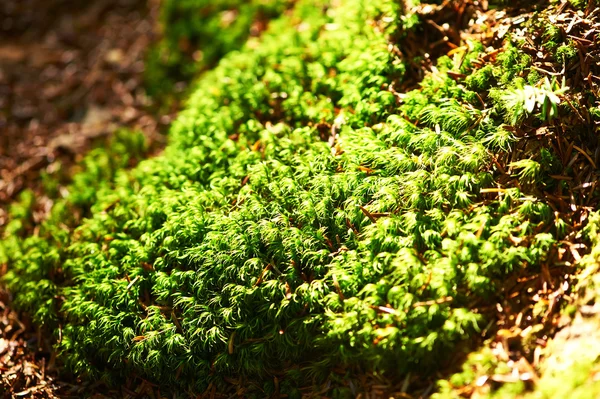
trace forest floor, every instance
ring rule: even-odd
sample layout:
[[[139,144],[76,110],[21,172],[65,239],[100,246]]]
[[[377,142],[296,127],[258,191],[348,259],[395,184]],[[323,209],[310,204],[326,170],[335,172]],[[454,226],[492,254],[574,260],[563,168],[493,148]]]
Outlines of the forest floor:
[[[144,132],[154,149],[159,149],[164,141],[163,132],[171,120],[171,115],[157,116],[157,107],[145,93],[143,86],[145,52],[156,37],[157,2],[142,0],[103,0],[88,2],[73,0],[2,0],[0,7],[0,228],[5,224],[8,205],[26,187],[43,196],[41,175],[57,168],[68,168],[74,165],[92,145],[97,145],[121,127]],[[46,339],[30,325],[27,319],[10,309],[10,294],[0,290],[0,396],[45,398],[74,396],[79,398],[77,381],[57,380],[57,370]],[[52,200],[46,199],[37,216],[42,219],[52,205]]]

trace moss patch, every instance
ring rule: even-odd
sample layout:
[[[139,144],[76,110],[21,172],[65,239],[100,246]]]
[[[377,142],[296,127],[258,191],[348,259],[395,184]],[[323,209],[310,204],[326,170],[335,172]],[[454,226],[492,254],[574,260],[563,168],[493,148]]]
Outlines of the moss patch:
[[[585,105],[580,88],[567,80],[536,78],[536,52],[560,50],[560,32],[548,33],[533,22],[527,28],[553,38],[552,49],[539,43],[532,53],[517,37],[496,51],[470,41],[441,58],[416,90],[398,94],[392,86],[405,80],[409,61],[393,48],[409,29],[418,31],[423,8],[386,0],[350,0],[334,3],[304,0],[295,2],[292,10],[270,24],[260,40],[224,57],[216,68],[205,74],[170,132],[170,143],[162,155],[145,161],[129,172],[120,169],[102,190],[76,189],[90,207],[88,217],[72,229],[53,216],[29,237],[19,237],[30,208],[27,201],[13,212],[13,221],[0,245],[0,261],[11,265],[4,279],[24,309],[35,312],[37,322],[53,327],[62,357],[77,375],[116,383],[135,374],[183,395],[225,385],[226,378],[236,378],[246,396],[264,397],[279,392],[300,397],[299,387],[323,382],[337,366],[346,366],[350,374],[364,369],[399,381],[410,372],[424,377],[444,367],[457,347],[471,347],[496,332],[486,328],[496,319],[498,304],[532,300],[522,280],[545,273],[550,265],[556,275],[565,275],[566,262],[577,262],[566,252],[567,238],[580,244],[590,239],[578,236],[590,212],[578,202],[569,207],[562,197],[569,188],[578,201],[584,196],[568,184],[582,183],[589,160],[584,133],[590,124],[576,109]],[[571,138],[584,153],[573,161],[560,140]],[[531,329],[549,309],[527,308]],[[558,120],[570,122],[567,134]]]

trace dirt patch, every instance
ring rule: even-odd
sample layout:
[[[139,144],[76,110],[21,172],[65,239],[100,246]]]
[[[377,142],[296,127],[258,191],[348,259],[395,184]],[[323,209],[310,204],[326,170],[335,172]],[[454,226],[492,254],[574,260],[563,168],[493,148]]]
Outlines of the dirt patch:
[[[8,307],[8,294],[0,291],[0,395],[5,398],[18,397],[55,398],[55,392],[59,390],[60,386],[54,379],[55,371],[52,366],[49,353],[40,348],[41,338],[31,332],[31,326],[22,322],[16,313]]]

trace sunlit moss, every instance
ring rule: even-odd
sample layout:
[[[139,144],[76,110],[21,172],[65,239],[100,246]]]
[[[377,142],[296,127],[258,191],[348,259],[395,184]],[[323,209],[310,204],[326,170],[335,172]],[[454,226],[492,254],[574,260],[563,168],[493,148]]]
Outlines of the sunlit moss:
[[[299,395],[298,386],[324,381],[335,366],[359,367],[398,378],[409,372],[431,373],[444,366],[440,360],[481,332],[489,320],[472,303],[492,307],[501,295],[502,284],[512,273],[538,268],[566,233],[548,205],[534,195],[545,188],[557,160],[550,148],[506,163],[509,173],[497,166],[499,157],[506,157],[520,141],[515,132],[527,123],[551,123],[568,88],[558,82],[532,79],[531,58],[509,41],[496,58],[480,61],[486,49],[473,42],[441,59],[414,91],[396,94],[390,84],[406,80],[407,61],[390,49],[393,40],[418,27],[420,17],[393,0],[351,0],[335,2],[300,0],[272,20],[261,37],[238,50],[250,19],[242,19],[233,43],[214,35],[213,19],[204,26],[182,23],[201,42],[210,45],[218,66],[202,75],[184,110],[172,126],[166,151],[129,171],[121,159],[100,151],[90,154],[71,186],[71,192],[34,234],[26,227],[34,201],[26,196],[15,210],[0,247],[0,262],[11,265],[4,279],[23,309],[33,313],[37,322],[56,328],[57,348],[70,369],[80,376],[115,383],[134,373],[173,392],[203,392],[212,382],[222,386],[227,376],[254,382],[244,395],[260,397],[276,391],[273,373],[283,371],[280,389],[291,396]],[[487,373],[501,367],[485,357],[474,362]],[[470,384],[475,374],[453,376],[451,385]],[[121,155],[142,145],[134,141],[116,149]],[[499,189],[500,177],[512,173],[510,184]],[[74,210],[84,211],[84,217],[68,219]],[[340,397],[349,393],[339,386],[332,386]],[[261,2],[250,2],[248,7],[265,7]]]

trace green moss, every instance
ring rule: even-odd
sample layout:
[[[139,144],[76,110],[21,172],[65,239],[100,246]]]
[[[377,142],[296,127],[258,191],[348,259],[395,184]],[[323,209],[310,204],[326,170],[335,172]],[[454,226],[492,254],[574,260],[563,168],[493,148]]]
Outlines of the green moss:
[[[581,10],[585,10],[589,3],[595,0],[569,0],[569,3],[574,7],[577,9]]]
[[[482,91],[488,89],[493,85],[494,81],[494,67],[491,65],[486,65],[486,66],[476,71],[472,74],[467,77],[465,83],[470,89],[478,91]]]
[[[503,67],[499,80],[502,85],[509,85],[511,84],[519,86],[513,82],[517,78],[522,78],[526,70],[528,70],[531,64],[531,57],[520,50],[518,46],[516,46],[512,43],[509,43],[507,47],[498,56],[498,61]]]
[[[550,206],[534,194],[544,189],[555,158],[549,149],[526,159],[513,159],[513,180],[495,194],[502,174],[493,162],[507,154],[519,141],[504,123],[523,124],[544,113],[545,98],[563,95],[557,84],[535,88],[533,108],[527,97],[525,75],[532,61],[515,45],[508,45],[495,61],[476,62],[484,48],[474,42],[456,57],[444,57],[416,90],[399,95],[389,89],[391,82],[403,82],[406,63],[389,50],[391,42],[416,23],[395,0],[350,0],[338,3],[299,0],[252,45],[224,56],[217,67],[203,75],[170,133],[170,142],[162,155],[144,161],[131,171],[102,152],[92,153],[83,173],[74,179],[71,194],[36,232],[24,238],[6,234],[0,245],[0,261],[11,266],[4,279],[25,311],[33,312],[37,321],[56,328],[57,347],[68,366],[79,376],[115,383],[134,374],[179,394],[204,391],[211,382],[222,386],[226,377],[240,377],[251,382],[243,395],[259,397],[275,392],[274,372],[282,377],[281,389],[293,396],[301,384],[322,382],[336,365],[359,368],[399,378],[408,372],[432,373],[459,343],[469,345],[487,322],[485,315],[471,306],[491,307],[500,299],[503,280],[516,273],[538,269],[566,232],[549,235],[556,221]],[[25,223],[31,203],[25,199],[10,223]],[[73,209],[81,209],[86,218],[77,218],[64,229],[62,219]],[[349,393],[339,383],[331,387],[340,398]],[[473,375],[455,377],[454,384],[473,380]],[[123,153],[139,147],[135,141],[123,147]],[[480,361],[486,372],[497,366]]]
[[[555,52],[555,59],[559,62],[567,64],[570,61],[577,57],[577,49],[573,42],[568,44],[563,44],[558,47]]]
[[[527,76],[527,81],[529,85],[534,86],[538,84],[543,78],[539,71],[534,69],[531,69]]]
[[[18,202],[12,205],[9,215],[10,221],[4,231],[4,239],[0,245],[0,262],[14,262],[7,274],[3,277],[5,282],[20,294],[15,297],[15,304],[32,315],[34,320],[40,324],[54,327],[57,320],[56,296],[59,290],[55,283],[65,283],[61,272],[66,252],[64,247],[70,242],[73,228],[79,224],[83,218],[89,216],[91,207],[104,192],[112,190],[116,176],[122,173],[133,162],[143,157],[147,150],[144,136],[140,133],[122,130],[117,132],[103,145],[91,151],[79,164],[70,183],[63,187],[63,182],[67,178],[59,167],[53,174],[47,174],[44,178],[45,186],[56,189],[58,196],[54,197],[54,204],[46,220],[35,234],[31,234],[34,224],[33,213],[37,206],[37,199],[32,191],[23,191]]]
[[[259,36],[270,20],[279,15],[292,4],[291,0],[266,1],[262,0],[222,0],[217,2],[208,0],[167,0],[162,2],[160,19],[162,31],[162,40],[152,48],[147,58],[145,75],[147,88],[150,94],[162,98],[170,96],[177,89],[175,84],[179,82],[188,82],[202,71],[215,65],[221,57],[231,51],[239,49],[249,38]]]

